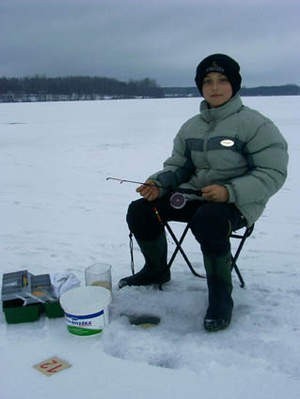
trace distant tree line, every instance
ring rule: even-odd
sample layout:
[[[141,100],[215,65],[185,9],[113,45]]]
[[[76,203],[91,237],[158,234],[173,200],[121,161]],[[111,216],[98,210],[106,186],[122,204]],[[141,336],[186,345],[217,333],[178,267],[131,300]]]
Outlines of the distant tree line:
[[[158,98],[165,96],[162,88],[158,86],[155,80],[147,78],[140,80],[132,80],[125,82],[114,79],[102,77],[91,77],[81,76],[61,77],[51,78],[39,76],[34,77],[14,78],[0,78],[0,96],[18,100],[19,98],[31,96],[32,97],[37,97],[41,99],[46,98],[81,99],[94,99],[104,97],[123,98],[146,97],[154,97]]]
[[[241,90],[241,95],[246,96],[273,96],[296,95],[300,95],[300,87],[296,85],[293,85],[289,84],[291,85],[273,86],[261,86],[252,88],[248,88],[244,87]]]
[[[116,98],[152,98],[175,97],[199,97],[199,93],[196,87],[159,87],[155,80],[147,78],[140,80],[132,80],[125,82],[110,78],[78,76],[50,78],[38,75],[33,77],[15,78],[0,78],[0,102],[35,101],[95,100],[99,99]],[[240,92],[242,96],[266,96],[289,95],[300,95],[300,87],[296,85],[284,85],[282,86],[265,86],[250,88],[243,87]]]
[[[290,85],[272,86],[262,86],[251,88],[242,87],[239,93],[243,96],[269,96],[300,95],[300,87],[296,85]],[[167,97],[195,97],[199,96],[199,93],[197,87],[164,87],[164,95]]]

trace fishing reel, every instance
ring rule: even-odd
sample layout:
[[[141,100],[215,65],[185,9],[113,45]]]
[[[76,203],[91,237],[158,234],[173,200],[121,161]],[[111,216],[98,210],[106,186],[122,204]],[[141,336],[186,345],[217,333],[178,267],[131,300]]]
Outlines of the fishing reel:
[[[201,196],[201,191],[197,191],[192,189],[178,189],[178,191],[174,192],[170,197],[170,204],[172,208],[177,209],[183,209],[187,202],[187,199],[185,195],[183,194],[193,194],[199,196]]]
[[[186,204],[187,200],[183,193],[177,192],[176,192],[172,194],[170,198],[170,204],[172,208],[177,209],[182,209]]]

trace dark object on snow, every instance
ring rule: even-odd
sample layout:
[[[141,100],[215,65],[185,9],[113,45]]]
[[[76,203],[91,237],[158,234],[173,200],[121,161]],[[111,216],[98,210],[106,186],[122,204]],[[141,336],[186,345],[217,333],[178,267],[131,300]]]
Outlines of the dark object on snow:
[[[127,316],[130,323],[130,324],[142,327],[142,328],[146,328],[153,327],[159,324],[160,322],[160,318],[157,316],[149,314],[133,315],[127,315],[127,314],[123,316]]]

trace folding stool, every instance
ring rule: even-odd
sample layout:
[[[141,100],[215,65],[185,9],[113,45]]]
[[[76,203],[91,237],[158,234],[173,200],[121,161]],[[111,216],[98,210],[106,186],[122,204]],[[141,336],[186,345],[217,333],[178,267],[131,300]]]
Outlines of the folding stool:
[[[202,278],[206,278],[204,275],[197,273],[191,263],[186,254],[182,248],[182,244],[190,228],[189,224],[186,225],[179,239],[175,235],[168,222],[164,222],[165,227],[175,243],[176,247],[172,255],[169,260],[168,265],[169,269],[173,263],[178,252],[180,252],[192,273],[196,276]],[[246,240],[252,233],[254,228],[254,224],[249,227],[245,226],[238,230],[244,229],[243,233],[233,232],[231,233],[230,238],[236,239],[240,240],[238,247],[234,255],[232,255],[232,267],[235,271],[239,279],[241,288],[245,287],[245,283],[236,262],[244,245]]]

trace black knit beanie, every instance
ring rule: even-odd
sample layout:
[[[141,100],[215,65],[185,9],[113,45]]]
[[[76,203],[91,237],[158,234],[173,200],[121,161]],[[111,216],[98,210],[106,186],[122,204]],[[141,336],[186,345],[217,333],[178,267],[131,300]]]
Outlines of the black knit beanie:
[[[239,72],[240,70],[240,66],[235,60],[228,56],[223,54],[214,54],[207,57],[201,61],[197,68],[196,72],[195,81],[198,89],[202,96],[202,90],[203,80],[206,75],[211,72],[218,72],[223,74],[227,77],[231,84],[233,92],[233,96],[240,90],[241,86],[241,77]]]

